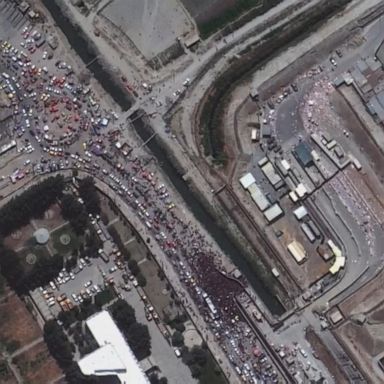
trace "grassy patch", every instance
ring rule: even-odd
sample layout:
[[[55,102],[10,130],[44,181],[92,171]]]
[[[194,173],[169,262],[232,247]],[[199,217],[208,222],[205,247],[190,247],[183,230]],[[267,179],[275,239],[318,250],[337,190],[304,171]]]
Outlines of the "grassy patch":
[[[226,384],[228,383],[220,368],[216,362],[213,358],[211,354],[210,353],[208,357],[206,363],[202,368],[201,374],[199,378],[199,384]]]
[[[51,238],[52,244],[56,252],[62,255],[70,254],[74,250],[78,248],[81,239],[76,235],[72,229],[69,224],[66,225],[51,233]],[[70,240],[68,244],[63,244],[60,238],[64,235],[70,236]]]
[[[19,258],[22,265],[23,269],[25,272],[25,274],[27,274],[32,270],[33,266],[36,263],[29,262],[28,261],[28,255],[33,255],[37,256],[35,262],[37,262],[37,260],[46,258],[50,257],[49,253],[46,247],[46,246],[39,245],[35,243],[35,245],[30,244],[28,241],[29,245],[20,250],[17,254]]]
[[[102,291],[95,295],[95,305],[99,307],[101,307],[110,302],[115,298],[115,295],[112,289],[113,288],[108,287],[108,288]]]

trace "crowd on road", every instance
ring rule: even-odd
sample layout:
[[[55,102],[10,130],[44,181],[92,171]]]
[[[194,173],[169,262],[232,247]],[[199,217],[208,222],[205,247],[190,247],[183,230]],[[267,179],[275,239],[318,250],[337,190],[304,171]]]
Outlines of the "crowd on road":
[[[279,382],[279,376],[265,354],[260,351],[260,345],[238,310],[235,299],[244,289],[245,281],[237,281],[226,273],[222,266],[220,253],[191,221],[182,218],[182,211],[172,199],[172,193],[163,182],[154,165],[145,157],[136,154],[131,145],[119,142],[121,125],[118,115],[113,111],[104,109],[91,88],[79,80],[71,66],[62,60],[56,60],[54,51],[45,48],[47,43],[40,43],[43,36],[42,32],[32,27],[24,27],[15,42],[1,41],[1,87],[7,97],[13,120],[11,136],[16,138],[19,155],[31,157],[9,175],[3,175],[2,188],[10,182],[16,184],[27,175],[42,174],[63,169],[81,169],[103,180],[130,205],[170,259],[184,284],[237,372],[245,382],[254,383],[261,379],[268,383]]]

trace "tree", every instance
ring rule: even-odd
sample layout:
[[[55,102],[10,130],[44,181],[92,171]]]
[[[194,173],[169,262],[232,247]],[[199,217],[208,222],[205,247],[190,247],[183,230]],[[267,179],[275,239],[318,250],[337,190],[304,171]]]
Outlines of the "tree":
[[[4,247],[1,243],[0,248],[0,267],[2,275],[5,277],[11,287],[17,291],[18,291],[23,282],[24,276],[24,270],[18,256],[14,251]]]
[[[196,364],[193,364],[189,366],[190,370],[191,370],[191,374],[193,378],[198,378],[201,374],[201,370],[200,366]]]
[[[127,330],[132,324],[136,322],[135,312],[133,308],[125,301],[121,299],[119,299],[111,305],[110,310],[111,314],[118,326],[123,332]]]
[[[182,347],[180,346],[184,345],[184,338],[182,333],[178,331],[175,331],[172,336],[172,345],[178,347]]]
[[[132,259],[133,260],[129,260],[128,265],[129,268],[131,272],[134,276],[137,276],[139,274],[140,270],[136,260]]]
[[[148,327],[142,324],[137,323],[134,310],[126,301],[119,299],[110,306],[110,311],[113,318],[117,325],[124,335],[133,352],[138,360],[141,360],[150,355],[151,343]]]
[[[68,340],[64,333],[55,320],[50,320],[45,323],[44,328],[44,341],[46,342],[48,349],[50,353],[56,360],[61,368],[64,369],[70,367],[72,363],[73,354],[71,345]]]
[[[149,378],[150,383],[153,384],[167,384],[168,382],[167,378],[163,377],[159,378],[157,373],[153,373]]]
[[[207,363],[208,356],[207,351],[198,346],[193,346],[190,352],[193,358],[194,363],[195,363],[202,367],[203,366]]]
[[[65,194],[61,200],[61,211],[64,218],[69,221],[71,225],[74,229],[77,234],[80,235],[84,234],[84,232],[88,225],[88,216],[86,211],[84,207],[74,196],[69,194]]]
[[[95,185],[92,177],[87,177],[80,180],[79,183],[79,193],[83,201],[87,211],[93,215],[97,215],[101,213],[100,204],[100,198]]]
[[[129,328],[127,334],[127,340],[129,345],[136,357],[139,361],[150,355],[151,348],[151,344],[149,332],[147,326],[139,323],[133,323]]]
[[[28,224],[31,219],[42,217],[44,213],[56,200],[56,199],[61,197],[64,187],[64,177],[60,176],[50,177],[37,184],[34,185],[18,196],[13,198],[0,209],[0,236],[5,237],[12,233],[21,227]]]
[[[146,279],[140,271],[136,277],[139,285],[139,286],[144,287],[145,287],[146,283]]]

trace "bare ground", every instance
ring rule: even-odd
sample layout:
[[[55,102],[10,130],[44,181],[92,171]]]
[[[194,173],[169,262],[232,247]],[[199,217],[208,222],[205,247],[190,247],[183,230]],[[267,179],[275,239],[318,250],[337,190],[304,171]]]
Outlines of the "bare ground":
[[[348,382],[347,378],[344,373],[340,366],[336,363],[334,358],[331,353],[313,329],[307,329],[306,338],[311,345],[314,351],[318,357],[329,370],[334,378],[336,383],[341,384],[347,384]]]
[[[62,372],[54,359],[50,355],[45,343],[41,342],[20,355],[14,360],[19,369],[26,383],[33,384],[50,383],[62,375]]]
[[[8,342],[12,341],[16,342],[20,346],[26,345],[41,336],[42,333],[36,322],[23,303],[15,293],[6,300],[0,303],[0,340]]]

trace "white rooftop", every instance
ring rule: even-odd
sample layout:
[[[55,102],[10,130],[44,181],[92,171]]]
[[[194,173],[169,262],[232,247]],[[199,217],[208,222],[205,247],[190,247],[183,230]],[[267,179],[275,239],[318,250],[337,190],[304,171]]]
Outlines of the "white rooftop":
[[[95,375],[99,376],[112,375],[117,375],[122,384],[150,384],[145,374],[141,369],[134,355],[117,326],[108,312],[104,310],[89,318],[86,323],[90,331],[98,344],[100,348],[79,360],[78,364],[83,374],[88,375]]]
[[[251,173],[248,173],[239,179],[241,180],[239,180],[244,189],[248,189],[250,185],[252,185],[256,181],[254,177]]]

